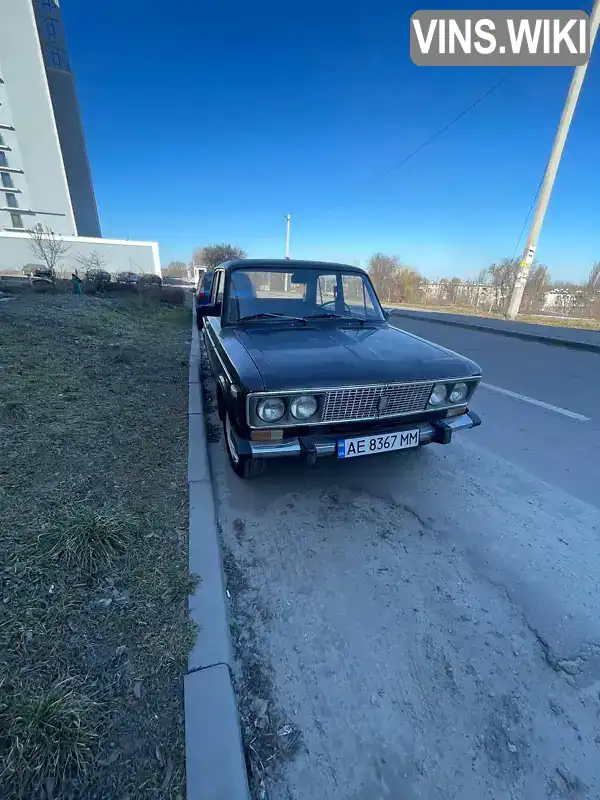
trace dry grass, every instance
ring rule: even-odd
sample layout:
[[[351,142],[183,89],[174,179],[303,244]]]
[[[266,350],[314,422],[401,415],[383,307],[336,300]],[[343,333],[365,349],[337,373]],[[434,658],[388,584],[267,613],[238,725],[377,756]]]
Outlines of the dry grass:
[[[600,330],[600,320],[556,317],[541,315],[519,315],[517,321],[533,324],[587,330]],[[469,316],[484,318],[506,320],[503,314],[494,313],[471,307],[444,305],[424,305],[412,304],[408,305],[394,304],[383,304],[392,308],[422,310],[427,312],[436,312]]]
[[[186,614],[187,595],[194,584],[187,572],[186,494],[187,440],[187,365],[190,319],[185,308],[146,309],[132,306],[131,300],[29,294],[0,305],[0,530],[0,781],[2,800],[88,800],[153,798],[179,800],[185,797],[182,682],[188,653],[195,634]]]

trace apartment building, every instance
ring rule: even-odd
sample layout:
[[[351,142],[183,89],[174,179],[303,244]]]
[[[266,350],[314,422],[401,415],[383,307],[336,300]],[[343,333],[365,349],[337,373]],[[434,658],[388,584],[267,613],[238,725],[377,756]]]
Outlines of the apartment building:
[[[98,238],[102,237],[73,75],[71,70],[58,0],[0,0],[0,231],[24,231],[42,223],[60,235]]]

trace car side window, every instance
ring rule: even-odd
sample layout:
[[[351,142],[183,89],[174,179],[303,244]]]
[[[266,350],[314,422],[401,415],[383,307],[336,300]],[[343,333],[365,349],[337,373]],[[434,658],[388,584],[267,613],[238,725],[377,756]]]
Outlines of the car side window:
[[[210,299],[211,304],[215,304],[218,300],[218,294],[222,280],[222,272],[216,272],[213,277]],[[221,300],[222,298],[222,290],[221,292]]]
[[[219,282],[216,293],[216,300],[215,302],[223,304],[224,287],[225,283],[225,273],[221,271],[219,274]]]

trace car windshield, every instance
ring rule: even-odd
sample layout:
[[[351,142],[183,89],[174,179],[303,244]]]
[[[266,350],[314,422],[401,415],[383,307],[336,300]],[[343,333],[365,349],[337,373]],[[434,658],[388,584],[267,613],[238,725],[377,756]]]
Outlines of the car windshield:
[[[228,299],[228,319],[233,322],[252,319],[267,323],[288,318],[293,320],[342,318],[363,321],[383,321],[384,317],[378,300],[368,279],[363,274],[342,270],[305,268],[301,267],[293,270],[258,268],[235,269],[231,274],[230,287]]]

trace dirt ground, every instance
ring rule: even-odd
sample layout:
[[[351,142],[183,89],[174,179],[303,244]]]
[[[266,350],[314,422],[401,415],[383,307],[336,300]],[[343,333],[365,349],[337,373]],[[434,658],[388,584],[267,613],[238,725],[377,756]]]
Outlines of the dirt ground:
[[[24,293],[0,305],[0,781],[2,799],[31,798],[92,800],[149,798],[180,799],[184,797],[183,678],[188,650],[194,634],[185,614],[188,591],[186,529],[187,407],[187,364],[189,348],[189,309],[136,306],[135,300]]]
[[[594,800],[600,797],[600,668],[598,511],[464,438],[450,445],[345,462],[323,458],[312,471],[293,459],[272,464],[261,478],[241,482],[229,467],[214,409],[208,421],[212,436],[210,453],[225,560],[237,657],[236,678],[254,798],[258,800],[550,800]],[[209,405],[214,408],[211,381],[206,377]]]

